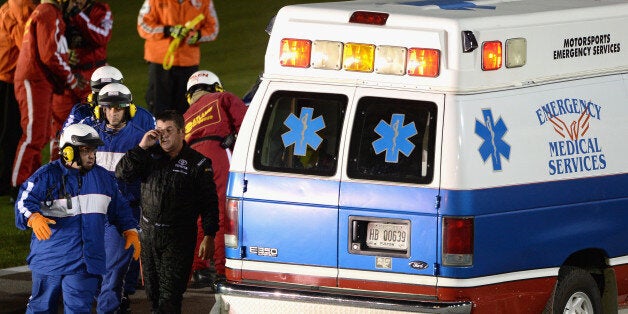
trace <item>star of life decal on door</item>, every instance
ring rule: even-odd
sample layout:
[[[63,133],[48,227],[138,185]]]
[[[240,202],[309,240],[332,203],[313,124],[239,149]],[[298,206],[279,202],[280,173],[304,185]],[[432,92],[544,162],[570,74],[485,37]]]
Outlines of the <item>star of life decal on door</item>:
[[[377,155],[385,151],[385,162],[390,163],[397,163],[399,158],[399,153],[403,154],[408,158],[416,146],[408,139],[418,133],[414,122],[404,125],[405,114],[392,114],[390,124],[389,124],[382,120],[378,124],[374,130],[381,137],[372,143],[372,145]]]
[[[302,107],[299,119],[292,113],[287,117],[284,123],[290,130],[281,135],[283,143],[286,148],[294,143],[294,155],[301,156],[306,156],[307,146],[309,146],[315,150],[317,150],[323,139],[316,133],[325,127],[324,120],[322,116],[312,119],[313,115],[313,108]]]

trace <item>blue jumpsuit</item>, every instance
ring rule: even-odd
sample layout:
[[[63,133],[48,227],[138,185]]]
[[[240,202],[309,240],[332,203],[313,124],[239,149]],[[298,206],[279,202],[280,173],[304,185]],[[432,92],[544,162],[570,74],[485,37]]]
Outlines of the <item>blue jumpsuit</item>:
[[[26,230],[28,218],[34,213],[39,213],[48,218],[55,220],[56,224],[49,225],[52,232],[50,239],[39,241],[33,233],[31,241],[27,262],[32,272],[32,294],[25,313],[57,313],[59,295],[63,294],[65,313],[89,313],[96,294],[99,278],[106,272],[106,262],[104,236],[106,223],[116,226],[119,232],[136,228],[137,222],[133,217],[127,200],[120,192],[114,176],[105,169],[97,165],[85,174],[81,174],[79,170],[66,167],[61,160],[56,160],[40,168],[21,185],[15,205],[15,221],[17,228]]]
[[[115,311],[120,305],[122,293],[133,294],[139,277],[139,262],[132,260],[132,250],[124,250],[124,239],[113,225],[107,224],[105,230],[105,248],[107,255],[107,271],[102,280],[101,291],[98,297],[97,307],[98,313],[110,313]],[[106,127],[106,122],[101,122],[94,127],[105,144],[99,147],[96,156],[97,163],[115,175],[115,167],[124,154],[139,143],[146,132],[133,124],[129,123],[117,133]],[[140,215],[140,180],[130,183],[117,181],[122,193],[130,203],[133,210],[133,215],[137,221]]]
[[[79,103],[74,105],[68,117],[63,125],[63,129],[71,124],[82,123],[95,127],[99,123],[93,115],[93,107],[87,103]],[[129,122],[129,124],[133,124],[140,127],[141,130],[147,131],[155,128],[155,120],[152,114],[147,110],[139,106],[136,106],[137,110],[133,118]]]

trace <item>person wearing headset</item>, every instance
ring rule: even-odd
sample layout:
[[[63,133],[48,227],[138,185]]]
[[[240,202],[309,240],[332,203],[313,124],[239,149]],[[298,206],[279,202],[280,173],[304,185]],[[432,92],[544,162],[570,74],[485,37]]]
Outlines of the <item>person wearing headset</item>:
[[[226,197],[226,186],[230,164],[231,154],[237,133],[248,108],[241,99],[232,93],[225,91],[217,75],[207,70],[201,70],[192,74],[188,81],[186,96],[190,106],[184,115],[185,123],[185,140],[191,147],[212,160],[214,171],[214,180],[219,201],[219,217],[220,227],[215,238],[214,263],[218,279],[225,276],[224,220]],[[195,257],[191,282],[192,287],[206,286],[210,281],[207,262]],[[198,225],[197,252],[203,237],[202,230],[199,219]]]
[[[98,123],[95,127],[103,143],[96,154],[98,164],[108,170],[114,175],[116,166],[118,162],[126,152],[140,143],[146,131],[134,124],[129,123],[137,113],[137,108],[134,104],[131,92],[125,85],[118,83],[110,83],[99,89],[97,104],[94,108],[94,115]],[[132,252],[124,249],[125,242],[115,226],[110,224],[106,224],[105,233],[105,247],[107,259],[107,271],[103,278],[101,289],[97,302],[97,309],[98,313],[126,312],[130,305],[128,296],[134,294],[139,275],[139,263],[132,261]],[[136,180],[129,182],[118,180],[118,185],[122,193],[129,202],[135,219],[139,221],[140,213],[140,181]]]
[[[98,284],[106,269],[105,243],[104,236],[106,223],[113,225],[123,234],[125,250],[133,246],[133,257],[138,260],[140,253],[140,245],[136,221],[126,198],[121,194],[114,176],[104,168],[96,164],[96,150],[103,142],[94,128],[84,124],[74,124],[64,130],[60,138],[61,158],[42,166],[20,186],[15,207],[15,226],[23,231],[31,227],[33,231],[27,263],[32,273],[32,290],[25,313],[57,312],[59,299],[62,295],[65,311],[69,313],[89,313],[97,293]]]
[[[87,124],[93,126],[99,124],[99,119],[95,116],[97,113],[94,108],[98,103],[98,95],[100,90],[106,85],[112,83],[123,83],[124,79],[123,74],[116,68],[109,65],[105,65],[95,70],[90,79],[91,92],[87,97],[87,102],[78,103],[74,105],[70,113],[63,126],[64,128],[71,124],[80,123]],[[145,131],[151,130],[155,128],[155,120],[152,114],[147,110],[140,106],[134,106],[135,111],[133,115],[127,122],[127,123],[136,125]]]

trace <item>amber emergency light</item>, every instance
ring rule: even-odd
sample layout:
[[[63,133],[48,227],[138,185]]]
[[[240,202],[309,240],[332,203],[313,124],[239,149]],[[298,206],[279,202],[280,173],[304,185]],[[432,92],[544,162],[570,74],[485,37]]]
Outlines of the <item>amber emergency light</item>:
[[[346,43],[344,47],[343,56],[343,68],[348,71],[373,72],[374,66],[374,59],[375,45],[370,44],[356,43]]]

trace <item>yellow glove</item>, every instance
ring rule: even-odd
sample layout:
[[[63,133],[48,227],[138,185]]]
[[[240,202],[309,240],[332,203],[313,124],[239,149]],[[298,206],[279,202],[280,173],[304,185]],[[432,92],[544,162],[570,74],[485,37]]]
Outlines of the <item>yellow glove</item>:
[[[200,31],[191,30],[188,35],[186,41],[188,45],[193,45],[197,44],[200,38]]]
[[[125,249],[129,249],[133,244],[134,249],[133,258],[134,260],[138,260],[140,256],[141,247],[140,244],[138,232],[134,229],[130,229],[123,232],[123,236],[125,240]]]
[[[78,54],[75,49],[70,49],[68,53],[68,62],[70,66],[75,66],[80,62]]]
[[[55,224],[57,223],[53,220],[45,217],[39,213],[33,213],[28,219],[27,226],[32,228],[38,240],[48,240],[51,236],[51,230],[48,224]]]

